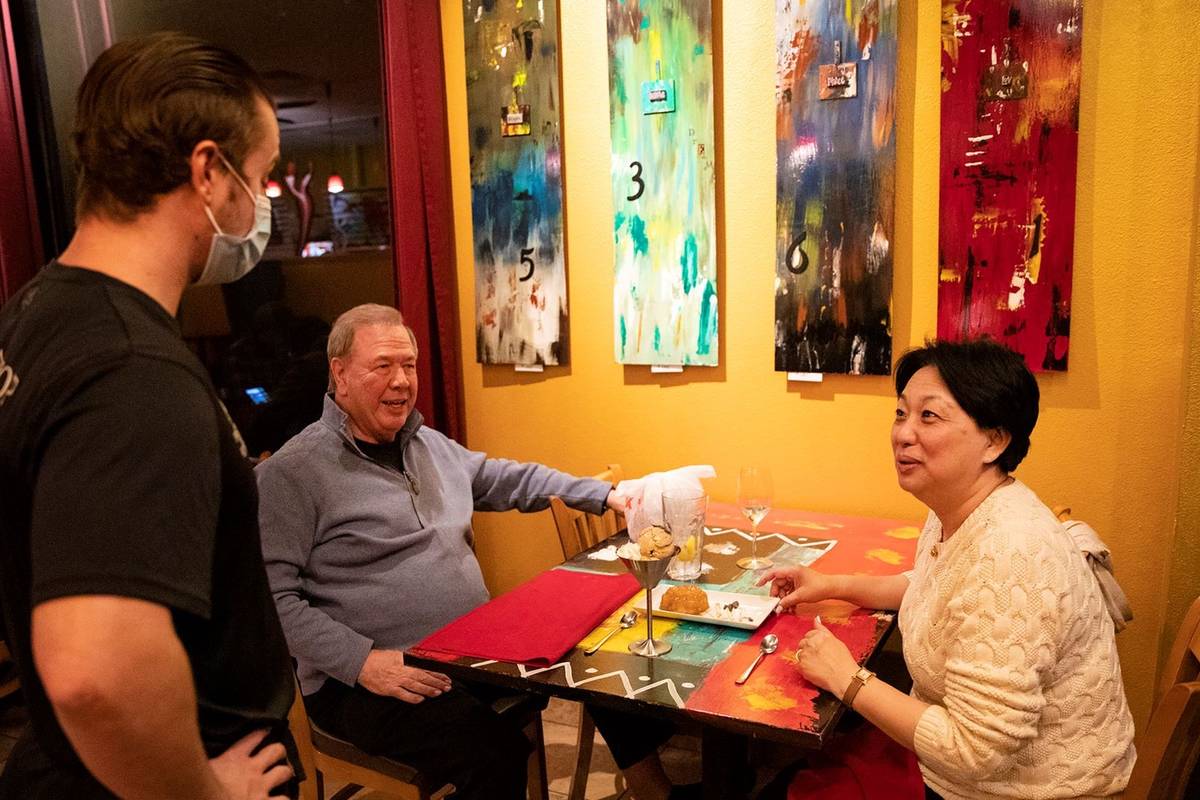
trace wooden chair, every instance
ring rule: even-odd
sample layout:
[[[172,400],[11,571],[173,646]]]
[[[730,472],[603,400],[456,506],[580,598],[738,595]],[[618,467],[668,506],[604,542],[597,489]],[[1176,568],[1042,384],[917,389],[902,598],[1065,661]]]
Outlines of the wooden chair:
[[[1138,757],[1124,797],[1128,800],[1183,800],[1200,796],[1200,777],[1195,773],[1200,751],[1200,598],[1196,598],[1185,616],[1163,671],[1149,725],[1137,743]]]
[[[555,525],[560,541],[564,560],[569,559],[586,549],[613,535],[624,526],[624,517],[611,509],[599,516],[589,514],[569,508],[559,497],[550,497],[550,506]],[[620,465],[613,464],[594,478],[615,485],[622,480],[622,471]]]
[[[453,794],[455,790],[453,783],[436,787],[413,767],[385,757],[369,755],[355,746],[324,731],[309,719],[297,683],[295,700],[289,714],[289,725],[307,778],[300,786],[300,800],[325,800],[325,784],[327,780],[347,783],[329,800],[348,800],[363,789],[382,791],[402,800],[438,800]],[[541,722],[541,707],[534,698],[517,695],[496,700],[492,707],[499,714],[525,721],[524,729],[534,747],[529,762],[529,796],[535,800],[546,800],[548,793],[544,740]]]
[[[550,506],[560,542],[564,561],[608,538],[624,527],[624,516],[610,509],[599,517],[569,508],[559,497],[551,497]],[[578,732],[576,764],[569,791],[569,800],[583,800],[589,775],[595,730],[594,722],[586,710],[581,707]],[[612,464],[605,471],[595,475],[596,479],[617,485],[622,479],[621,465]]]
[[[1200,681],[1200,598],[1197,598],[1190,607],[1185,616],[1164,666],[1156,694],[1156,705],[1161,702],[1175,685],[1181,683]]]
[[[351,744],[321,730],[308,718],[298,684],[296,696],[289,714],[289,725],[307,779],[300,786],[300,800],[325,800],[325,781],[347,782],[346,786],[336,792],[329,800],[348,800],[363,789],[377,790],[394,796],[399,800],[439,800],[454,793],[455,788],[451,783],[435,788],[412,767],[384,757],[369,755]]]

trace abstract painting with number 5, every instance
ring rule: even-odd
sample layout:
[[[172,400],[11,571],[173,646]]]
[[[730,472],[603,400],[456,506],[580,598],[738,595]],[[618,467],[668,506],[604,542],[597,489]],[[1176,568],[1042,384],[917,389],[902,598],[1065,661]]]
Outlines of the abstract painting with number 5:
[[[568,363],[567,281],[564,261],[557,6],[555,2],[521,2],[517,0],[463,0],[475,269],[477,361],[487,364],[554,365]]]
[[[897,20],[897,0],[776,0],[777,207],[775,282],[775,370],[790,372],[885,374],[891,373],[891,298],[893,274]]]
[[[941,192],[940,211],[938,337],[951,339],[987,334],[1022,354],[1033,371],[1067,369],[1071,309],[1081,57],[1082,0],[944,0],[942,18]]]
[[[718,360],[718,311],[716,265],[712,26],[711,0],[607,0],[612,176],[615,255],[614,321],[616,361],[626,364],[715,366]]]

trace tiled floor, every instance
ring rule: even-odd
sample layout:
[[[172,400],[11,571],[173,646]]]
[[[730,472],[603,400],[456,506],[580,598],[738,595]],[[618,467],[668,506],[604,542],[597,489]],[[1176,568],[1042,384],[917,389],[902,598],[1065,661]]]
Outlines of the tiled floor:
[[[576,759],[576,745],[580,706],[576,703],[552,699],[543,717],[551,795],[551,800],[564,800],[569,789]],[[596,734],[586,796],[590,800],[615,800],[619,798],[627,800],[630,796],[617,791],[616,781],[617,769],[610,753],[602,738]],[[699,741],[692,737],[677,736],[663,749],[662,756],[665,768],[675,783],[694,783],[700,780]]]

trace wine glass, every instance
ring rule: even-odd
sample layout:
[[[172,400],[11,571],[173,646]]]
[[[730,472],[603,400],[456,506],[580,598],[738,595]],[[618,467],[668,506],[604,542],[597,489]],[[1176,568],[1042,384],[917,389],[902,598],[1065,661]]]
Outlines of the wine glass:
[[[752,522],[752,548],[750,557],[741,559],[736,562],[738,567],[750,570],[756,570],[772,566],[773,562],[768,558],[758,558],[757,553],[758,525],[766,516],[771,506],[773,493],[771,475],[766,467],[752,466],[742,468],[739,473],[738,484],[738,502],[743,514]]]

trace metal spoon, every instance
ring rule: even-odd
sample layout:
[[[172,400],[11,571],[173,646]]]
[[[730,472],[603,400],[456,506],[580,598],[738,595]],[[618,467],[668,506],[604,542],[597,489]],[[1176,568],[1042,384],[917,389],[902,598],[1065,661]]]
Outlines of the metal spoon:
[[[740,677],[734,681],[739,685],[745,683],[753,671],[763,659],[767,655],[775,652],[778,646],[778,637],[774,634],[768,634],[760,641],[760,652],[754,661]]]
[[[632,609],[620,617],[619,622],[619,627],[612,630],[593,646],[585,650],[584,654],[589,656],[593,654],[610,638],[620,630],[631,628],[636,622],[638,615],[637,611]]]

